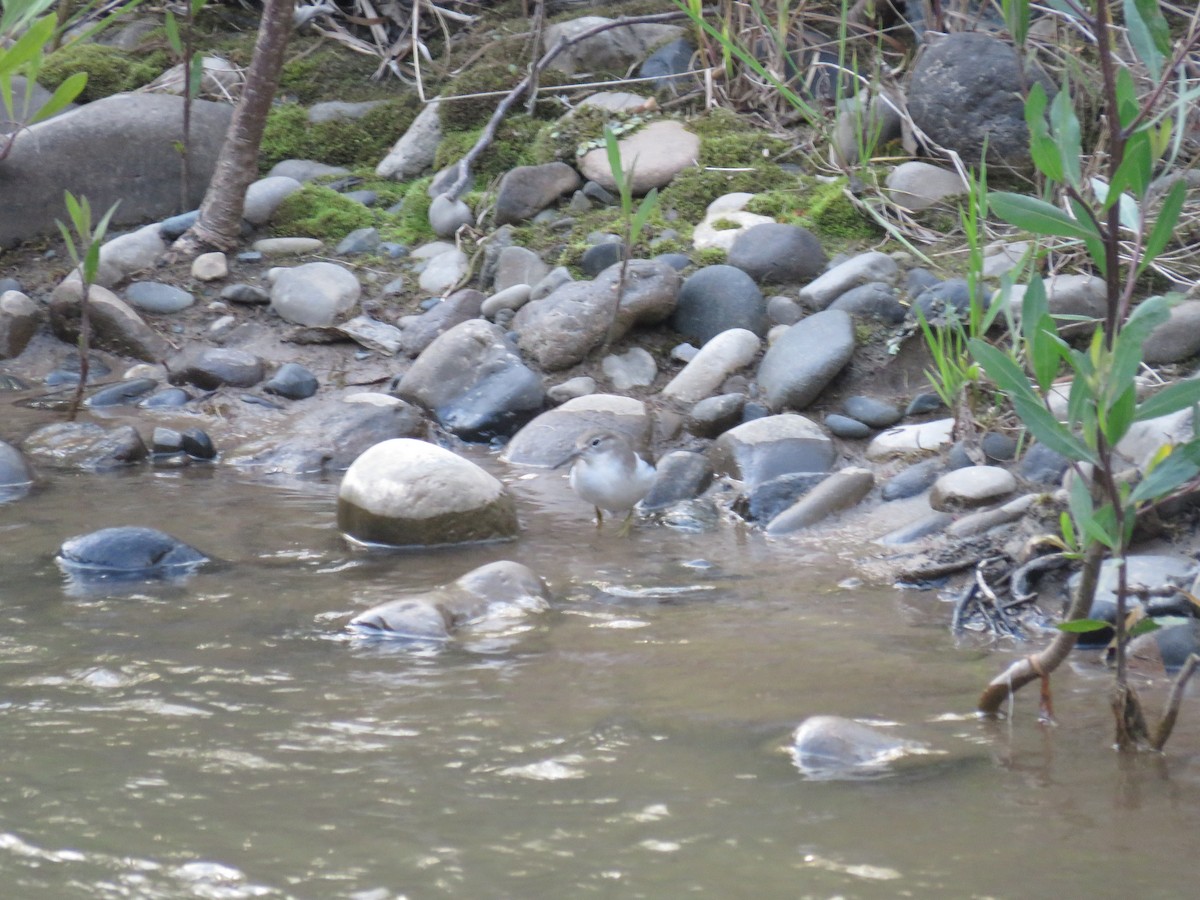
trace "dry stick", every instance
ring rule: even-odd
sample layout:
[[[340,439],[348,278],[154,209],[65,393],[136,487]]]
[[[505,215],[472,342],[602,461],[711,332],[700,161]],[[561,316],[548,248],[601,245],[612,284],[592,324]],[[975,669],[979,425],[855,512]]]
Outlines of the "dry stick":
[[[1049,675],[1066,659],[1077,642],[1077,634],[1060,631],[1047,647],[1038,654],[1018,660],[986,686],[977,704],[980,713],[992,716],[996,715],[1007,698],[1025,685]],[[1067,621],[1085,618],[1091,610],[1105,550],[1103,545],[1095,542],[1090,545],[1084,558],[1080,582],[1066,616]]]
[[[633,17],[624,17],[596,26],[569,39],[561,39],[531,66],[530,71],[499,103],[475,144],[456,165],[457,175],[453,183],[449,185],[444,193],[451,199],[459,199],[469,183],[473,163],[493,141],[497,127],[510,110],[529,88],[535,78],[558,55],[576,44],[613,28],[637,24],[650,24],[670,21],[686,16],[685,12],[670,12]]]
[[[1172,685],[1163,714],[1150,745],[1153,750],[1161,752],[1170,736],[1178,716],[1179,709],[1186,686],[1200,664],[1200,656],[1193,652],[1186,661]]]

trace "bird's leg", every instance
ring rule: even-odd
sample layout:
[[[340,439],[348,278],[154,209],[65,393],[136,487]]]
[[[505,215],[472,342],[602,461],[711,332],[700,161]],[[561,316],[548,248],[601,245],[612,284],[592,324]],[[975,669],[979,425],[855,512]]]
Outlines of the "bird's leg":
[[[629,536],[631,532],[634,511],[631,508],[617,532],[617,537],[625,538]]]
[[[602,510],[598,507],[594,507],[596,515],[597,527],[598,531],[602,527],[603,523],[603,515]]]

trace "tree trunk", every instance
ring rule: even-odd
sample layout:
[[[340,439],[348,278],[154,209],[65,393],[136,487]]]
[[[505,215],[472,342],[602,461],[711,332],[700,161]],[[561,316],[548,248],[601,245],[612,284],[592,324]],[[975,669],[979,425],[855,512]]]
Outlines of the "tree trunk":
[[[217,161],[213,177],[201,206],[199,220],[173,246],[177,252],[193,255],[203,248],[227,250],[236,246],[239,238],[246,189],[257,177],[258,155],[267,117],[277,88],[287,43],[293,27],[294,0],[265,0],[254,52],[240,99],[235,110]]]

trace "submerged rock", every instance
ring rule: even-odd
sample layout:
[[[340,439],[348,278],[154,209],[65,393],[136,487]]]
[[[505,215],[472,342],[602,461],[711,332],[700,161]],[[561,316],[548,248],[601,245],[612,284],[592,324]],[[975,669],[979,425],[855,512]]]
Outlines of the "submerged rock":
[[[165,577],[184,574],[210,560],[202,552],[164,532],[146,527],[121,526],[108,528],[71,538],[63,543],[56,558],[59,565],[76,577],[87,579]]]
[[[807,776],[820,780],[857,779],[888,774],[890,764],[905,757],[932,753],[927,744],[898,737],[876,728],[843,717],[822,715],[808,718],[795,729],[788,749],[796,767]]]

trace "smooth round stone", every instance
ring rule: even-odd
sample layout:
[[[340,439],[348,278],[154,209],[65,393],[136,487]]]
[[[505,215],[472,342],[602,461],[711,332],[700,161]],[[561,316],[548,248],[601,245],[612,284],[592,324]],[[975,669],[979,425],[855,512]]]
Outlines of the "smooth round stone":
[[[689,360],[685,368],[671,380],[662,392],[665,397],[684,402],[696,402],[710,395],[721,386],[730,375],[751,363],[757,355],[761,346],[761,341],[752,331],[740,328],[733,328],[715,335]]]
[[[150,451],[155,456],[183,454],[183,437],[181,433],[173,429],[159,426],[154,429],[152,435]]]
[[[380,235],[377,229],[373,227],[364,227],[353,231],[346,235],[338,244],[335,251],[339,255],[351,255],[371,252],[380,248],[382,243]]]
[[[136,405],[140,408],[154,409],[177,408],[183,406],[193,399],[192,395],[184,389],[177,387],[169,387],[143,398]]]
[[[181,449],[191,457],[203,460],[212,460],[216,458],[217,452],[209,435],[203,430],[199,428],[191,428],[183,431],[182,435]]]
[[[78,575],[94,575],[100,577],[107,575],[147,575],[186,572],[208,561],[207,557],[198,550],[159,530],[141,527],[123,526],[104,529],[69,539],[63,543],[59,551],[58,560],[63,567]]]
[[[444,238],[453,237],[460,227],[473,225],[475,221],[474,215],[470,208],[463,200],[452,198],[445,194],[440,194],[432,200],[428,212],[430,227],[437,236]]]
[[[578,376],[547,389],[547,398],[554,403],[560,404],[576,398],[596,393],[597,385],[594,379],[589,376]]]
[[[252,245],[253,249],[264,257],[271,258],[303,255],[316,252],[324,247],[324,243],[320,239],[301,237],[262,238]]]
[[[1016,479],[1008,470],[993,466],[973,466],[952,471],[940,476],[931,488],[930,505],[934,510],[947,511],[962,509],[971,509],[987,505],[1002,499],[1015,491],[1017,487]]]
[[[484,300],[480,308],[480,313],[486,318],[494,320],[497,314],[502,310],[516,311],[529,301],[531,293],[531,285],[518,283],[501,290]]]
[[[790,752],[795,766],[804,774],[820,778],[861,777],[866,772],[880,773],[887,770],[890,764],[904,756],[927,752],[927,745],[901,738],[889,732],[840,717],[821,715],[807,719],[793,732]]]
[[[204,390],[214,390],[224,385],[235,387],[248,387],[259,383],[263,377],[263,361],[247,351],[231,348],[205,347],[183,354],[172,361],[170,381],[174,384],[191,384]]]
[[[953,418],[948,418],[918,424],[895,427],[875,436],[866,451],[866,458],[872,460],[882,460],[904,455],[930,455],[952,444]]]
[[[677,271],[682,271],[692,265],[692,261],[690,257],[682,253],[665,253],[654,256],[654,259],[668,264]]]
[[[860,439],[869,437],[872,433],[872,429],[864,423],[852,418],[837,414],[828,414],[825,418],[825,425],[834,436],[845,439]]]
[[[935,393],[925,392],[918,395],[911,400],[904,412],[904,416],[908,417],[929,414],[944,408],[941,398]]]
[[[993,432],[989,432],[983,436],[980,447],[989,460],[999,462],[1006,462],[1014,459],[1019,445],[1016,440],[1010,436]]]
[[[197,256],[193,262],[191,268],[192,276],[198,280],[206,282],[225,278],[228,274],[228,263],[226,255],[221,252],[209,252]]]
[[[32,486],[34,479],[33,471],[21,452],[12,445],[0,440],[0,502],[17,499],[27,493]]]
[[[162,237],[166,240],[172,242],[180,237],[198,221],[200,213],[198,209],[164,219],[159,224],[159,230]]]
[[[316,376],[304,366],[293,362],[289,362],[282,365],[270,379],[263,384],[263,390],[268,393],[294,400],[306,399],[313,396],[317,392],[319,385]]]
[[[794,472],[828,472],[834,461],[836,452],[830,439],[818,425],[805,417],[797,414],[782,414],[758,418],[744,423],[722,434],[713,445],[711,455],[715,471],[753,486],[783,474]]]
[[[56,467],[92,471],[105,471],[137,463],[146,457],[148,451],[137,430],[129,425],[106,428],[92,422],[56,422],[37,429],[24,440],[22,446],[26,454],[37,462]]]
[[[768,405],[774,410],[803,409],[815,401],[823,390],[851,360],[855,346],[854,320],[847,313],[837,310],[826,310],[804,318],[791,327],[770,347],[759,366],[758,381]]]
[[[766,523],[793,505],[798,500],[828,477],[828,473],[791,473],[779,476],[755,486],[739,498],[734,507],[734,511],[748,521]]]
[[[699,437],[714,438],[742,422],[742,414],[746,400],[745,395],[740,393],[730,393],[703,399],[694,404],[685,420],[685,426],[689,432]]]
[[[1029,447],[1020,463],[1020,471],[1023,478],[1036,484],[1049,485],[1059,485],[1070,464],[1066,457],[1040,443],[1034,443]]]
[[[776,295],[769,298],[767,302],[767,315],[770,325],[793,325],[803,316],[803,311],[796,301],[788,297],[780,295]]]
[[[800,290],[799,297],[802,302],[818,309],[823,309],[851,289],[869,282],[889,282],[896,276],[898,269],[896,262],[888,255],[877,251],[871,251],[847,259],[834,266]]]
[[[172,285],[156,282],[134,282],[128,286],[125,292],[126,300],[132,305],[144,311],[161,314],[168,314],[178,312],[191,306],[194,302],[194,296],[190,293]]]
[[[703,494],[713,480],[712,466],[704,454],[690,451],[676,450],[665,455],[657,461],[655,481],[646,497],[641,501],[640,506],[646,510],[662,509],[682,501],[691,500]]]
[[[846,399],[843,404],[843,411],[848,416],[874,428],[886,428],[892,426],[901,419],[902,413],[894,404],[873,397],[858,395]]]
[[[131,404],[139,398],[154,390],[159,384],[158,380],[151,378],[138,378],[111,385],[96,392],[86,399],[84,405],[93,408]]]
[[[396,438],[373,445],[353,462],[343,478],[338,495],[338,527],[346,536],[361,543],[397,546],[431,546],[515,538],[519,530],[514,501],[502,484],[478,466],[436,445],[409,438]]]
[[[829,305],[828,309],[840,309],[853,315],[857,318],[873,318],[891,324],[899,324],[907,318],[908,308],[900,302],[893,287],[884,282],[871,282],[851,289],[842,294]]]
[[[337,317],[350,311],[358,301],[362,288],[355,274],[341,265],[320,261],[294,267],[275,270],[271,292],[271,307],[286,321],[293,324],[313,326],[331,325]]]
[[[797,502],[771,520],[765,530],[772,535],[785,534],[812,526],[834,514],[856,505],[868,494],[875,484],[874,474],[868,469],[857,467],[849,467],[833,473]]]
[[[881,496],[884,501],[903,499],[920,494],[932,485],[943,471],[944,465],[940,458],[931,458],[909,466],[889,479],[882,488]]]
[[[285,175],[271,175],[257,180],[248,186],[243,203],[243,218],[253,225],[259,226],[267,223],[287,197],[301,189],[301,180]]]
[[[672,318],[672,325],[681,335],[692,341],[705,343],[725,331],[739,327],[762,337],[767,331],[766,303],[755,281],[741,269],[726,265],[716,265],[699,269],[687,278],[679,292],[677,307]]]
[[[590,246],[583,254],[580,261],[580,268],[588,277],[594,277],[609,267],[621,261],[624,255],[624,245],[618,241],[609,240]]]
[[[625,391],[635,387],[644,387],[652,384],[657,374],[657,366],[652,355],[642,347],[633,347],[624,354],[607,356],[602,361],[601,367],[604,374],[616,390]]]

